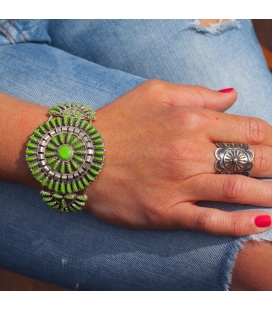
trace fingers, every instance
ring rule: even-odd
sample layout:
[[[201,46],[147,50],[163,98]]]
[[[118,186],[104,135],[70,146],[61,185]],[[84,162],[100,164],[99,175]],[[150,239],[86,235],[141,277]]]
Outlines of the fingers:
[[[220,113],[212,111],[209,111],[209,114],[206,113],[206,118],[205,122],[206,126],[206,132],[211,141],[216,142],[245,143],[251,145],[263,145],[272,146],[272,127],[266,122],[260,119],[251,117],[242,116],[227,114]]]
[[[236,91],[232,88],[224,89],[217,91],[211,90],[207,88],[199,86],[189,86],[174,84],[169,84],[169,90],[168,94],[169,98],[169,104],[173,106],[191,106],[208,109],[216,111],[224,111],[231,107],[237,99],[237,95]]]
[[[236,236],[243,236],[264,231],[271,227],[271,217],[269,213],[260,211],[227,212],[211,208],[200,207],[188,203],[187,205],[181,204],[175,205],[169,212],[169,216],[172,220],[172,225],[181,227],[187,229],[196,230],[214,234]]]
[[[187,180],[190,193],[187,193],[192,200],[205,200],[227,202],[253,205],[260,206],[272,207],[272,182],[255,179],[240,175],[203,174]]]

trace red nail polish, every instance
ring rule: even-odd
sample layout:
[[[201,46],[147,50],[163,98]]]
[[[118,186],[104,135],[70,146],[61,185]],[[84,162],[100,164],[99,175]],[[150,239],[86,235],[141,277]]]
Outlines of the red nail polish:
[[[255,225],[258,227],[267,227],[271,226],[271,217],[267,215],[260,215],[262,216],[257,216],[255,219]]]
[[[220,90],[219,91],[219,92],[224,93],[228,93],[232,91],[233,91],[234,88],[228,88]]]

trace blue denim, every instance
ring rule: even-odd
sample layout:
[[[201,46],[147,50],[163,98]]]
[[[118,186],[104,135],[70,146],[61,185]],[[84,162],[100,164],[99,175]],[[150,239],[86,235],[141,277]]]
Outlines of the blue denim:
[[[1,20],[0,25],[0,91],[22,99],[50,107],[64,101],[87,103],[97,109],[117,98],[147,79],[155,78],[177,83],[201,85],[214,89],[233,87],[238,91],[238,100],[226,113],[256,116],[272,123],[272,79],[249,20],[232,21],[224,24],[202,28],[193,20],[14,20]],[[73,290],[227,290],[236,256],[246,240],[272,240],[272,231],[245,237],[218,236],[200,232],[184,230],[165,231],[128,229],[102,222],[86,212],[71,215],[54,212],[42,202],[38,191],[21,185],[0,181],[0,267],[27,276]],[[204,201],[198,205],[229,211],[259,208],[250,206]]]

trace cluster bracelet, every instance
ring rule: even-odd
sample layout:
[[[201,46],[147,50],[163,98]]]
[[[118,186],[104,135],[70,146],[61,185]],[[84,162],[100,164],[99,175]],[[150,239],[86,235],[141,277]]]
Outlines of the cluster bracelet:
[[[49,113],[49,119],[32,132],[26,147],[26,162],[32,174],[41,184],[43,188],[40,193],[44,201],[49,206],[56,210],[69,213],[82,210],[87,199],[86,192],[86,188],[96,179],[102,168],[104,160],[104,145],[103,140],[99,132],[92,126],[92,122],[96,117],[95,112],[90,106],[65,103],[52,107]]]

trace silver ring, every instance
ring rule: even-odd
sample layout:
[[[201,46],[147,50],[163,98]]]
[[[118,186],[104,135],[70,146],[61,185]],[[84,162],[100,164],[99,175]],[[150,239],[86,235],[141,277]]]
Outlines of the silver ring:
[[[253,161],[254,154],[249,148],[247,144],[223,143],[216,143],[217,148],[215,152],[216,161],[215,164],[216,174],[238,174],[242,175],[249,176],[249,172],[253,167],[252,159]]]

